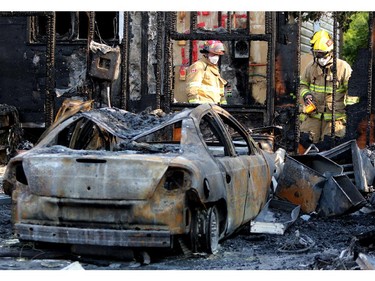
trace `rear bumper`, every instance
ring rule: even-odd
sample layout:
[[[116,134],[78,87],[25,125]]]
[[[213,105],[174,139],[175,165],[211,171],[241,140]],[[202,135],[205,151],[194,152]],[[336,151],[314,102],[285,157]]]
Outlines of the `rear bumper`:
[[[92,245],[111,246],[134,247],[171,247],[171,234],[169,231],[141,230],[123,230],[101,229],[76,228],[72,227],[48,226],[36,225],[32,224],[16,223],[14,226],[15,233],[18,239],[22,240],[44,242],[68,244],[77,244]]]

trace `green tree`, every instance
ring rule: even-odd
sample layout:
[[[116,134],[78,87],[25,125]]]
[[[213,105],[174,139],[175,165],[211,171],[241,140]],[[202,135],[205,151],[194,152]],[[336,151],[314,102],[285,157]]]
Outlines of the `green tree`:
[[[369,12],[358,12],[350,15],[350,22],[348,27],[345,31],[344,29],[343,38],[342,56],[351,66],[356,59],[359,49],[363,48],[367,48],[368,44],[369,30],[368,22],[369,18]]]
[[[332,17],[334,15],[336,16],[338,27],[343,33],[343,43],[341,52],[341,56],[351,65],[353,64],[356,59],[359,49],[363,48],[367,48],[368,44],[369,29],[368,24],[369,16],[369,12],[356,12],[352,11],[342,12],[314,12],[310,11],[308,12],[304,12],[298,13],[293,11],[292,14],[296,19],[301,14],[301,21],[309,21],[313,22],[318,20],[324,16]]]

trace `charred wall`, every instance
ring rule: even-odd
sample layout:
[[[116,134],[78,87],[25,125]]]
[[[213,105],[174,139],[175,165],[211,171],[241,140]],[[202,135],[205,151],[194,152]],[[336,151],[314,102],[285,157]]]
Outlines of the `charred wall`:
[[[0,39],[0,60],[2,64],[0,71],[1,83],[0,82],[1,103],[16,106],[20,116],[20,121],[24,127],[28,127],[43,128],[45,121],[45,109],[46,73],[46,44],[33,44],[28,42],[28,28],[27,17],[0,17],[0,29],[2,35]],[[55,107],[58,108],[64,99],[75,95],[82,90],[86,76],[86,49],[85,45],[73,44],[56,45],[55,56],[55,84],[56,90],[54,94],[55,98]]]
[[[129,104],[128,111],[138,112],[150,107],[155,108],[156,104],[156,79],[155,72],[156,62],[157,26],[157,13],[155,12],[144,13],[136,12],[130,12],[130,20],[129,31],[130,35],[129,50],[129,57],[132,57],[129,61]]]
[[[0,27],[1,31],[0,44],[0,58],[1,64],[0,73],[1,81],[0,85],[1,103],[16,106],[20,113],[20,119],[24,122],[32,122],[42,125],[44,121],[45,64],[45,47],[41,46],[30,46],[26,45],[27,39],[26,35],[27,25],[26,17],[0,17]]]
[[[367,70],[369,69],[370,55],[368,49],[361,49],[358,54],[356,60],[351,68],[353,69],[351,77],[349,81],[349,88],[348,92],[350,96],[359,96],[359,103],[351,105],[347,107],[347,127],[345,139],[348,140],[353,139],[357,139],[361,148],[365,147],[366,143],[366,134],[368,122],[368,105],[369,101],[368,96],[368,77]],[[371,110],[374,112],[374,109]]]
[[[282,134],[282,145],[287,151],[291,152],[295,150],[295,134],[296,126],[295,122],[296,118],[296,98],[298,95],[298,85],[297,85],[299,73],[298,55],[299,49],[298,37],[299,35],[297,22],[289,23],[288,20],[287,14],[280,13],[278,18],[276,43],[275,70],[275,110],[273,124],[283,127]]]
[[[24,128],[45,128],[46,111],[45,104],[46,96],[47,67],[46,63],[47,49],[47,42],[31,42],[30,37],[36,27],[30,24],[30,16],[15,12],[13,16],[6,13],[0,13],[0,31],[2,35],[0,39],[0,60],[2,64],[0,71],[0,103],[16,106],[20,114],[20,121]],[[53,51],[54,59],[54,74],[55,88],[53,94],[55,113],[65,99],[77,96],[84,98],[93,98],[102,105],[106,102],[106,84],[87,75],[87,69],[88,63],[91,58],[87,51],[87,40],[72,40],[68,42],[57,42]],[[134,77],[131,88],[133,94],[129,97],[134,100],[139,99],[140,92],[139,66],[134,66],[129,71]],[[111,83],[111,92],[112,106],[121,107],[121,80],[117,79]],[[135,42],[131,50],[141,50],[139,42]],[[140,60],[135,60],[135,65],[140,63],[141,58],[136,51],[132,55]],[[132,38],[138,38],[136,23],[133,31]],[[33,15],[40,15],[37,13],[29,13]],[[57,35],[63,37],[62,33]],[[145,85],[148,81],[143,81]]]

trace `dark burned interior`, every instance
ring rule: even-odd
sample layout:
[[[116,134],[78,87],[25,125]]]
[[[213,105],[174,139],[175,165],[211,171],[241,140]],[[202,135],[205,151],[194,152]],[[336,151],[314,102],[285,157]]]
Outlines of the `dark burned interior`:
[[[59,145],[78,150],[103,150],[110,151],[129,150],[152,153],[161,152],[178,152],[179,148],[176,144],[179,144],[179,138],[176,138],[176,128],[181,128],[181,121],[177,121],[173,124],[167,125],[155,131],[148,133],[147,132],[172,118],[174,114],[159,116],[145,112],[138,114],[131,113],[120,109],[104,109],[94,109],[88,113],[84,113],[68,126],[59,133],[53,141],[49,142],[48,146]]]
[[[161,117],[156,114],[145,111],[139,114],[132,113],[119,109],[112,108],[112,109],[103,108],[101,109],[94,109],[89,112],[83,113],[73,119],[75,120],[56,135],[54,139],[48,142],[47,146],[64,146],[71,149],[82,150],[131,151],[141,153],[166,153],[171,152],[176,153],[180,152],[181,131],[183,119],[177,117],[178,113],[164,114]],[[221,129],[213,121],[214,117],[207,113],[201,121],[199,129],[203,140],[214,156],[220,156],[228,155],[229,151],[224,151],[225,145],[222,141],[226,138],[222,135]],[[232,141],[235,145],[237,154],[246,155],[252,154],[247,138],[243,133],[235,130],[231,120],[221,116],[223,121],[226,125],[226,129],[232,137]]]

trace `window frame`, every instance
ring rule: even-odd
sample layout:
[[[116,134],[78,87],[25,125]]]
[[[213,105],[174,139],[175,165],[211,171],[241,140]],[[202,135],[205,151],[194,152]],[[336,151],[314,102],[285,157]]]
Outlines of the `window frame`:
[[[89,12],[82,12],[84,11],[75,12],[59,12],[55,12],[56,22],[55,26],[56,40],[56,44],[64,45],[65,44],[73,44],[81,45],[86,44],[89,36],[88,28],[91,26]],[[109,45],[118,44],[120,43],[118,31],[120,30],[119,22],[120,16],[118,11],[100,11],[95,13],[94,40],[95,41]],[[47,15],[33,15],[28,17],[27,29],[28,37],[28,45],[47,45],[47,21],[48,23]],[[112,21],[116,20],[116,30],[113,30],[113,38],[102,38],[102,36],[98,35],[98,29],[100,35],[100,26],[107,24],[106,20],[111,17]],[[68,13],[72,16],[73,13],[79,16],[70,20],[70,29],[66,30],[61,26],[66,26],[67,18]],[[82,25],[84,29],[87,29],[87,34],[84,34],[82,38],[78,38]],[[107,16],[101,19],[98,24],[98,15],[103,15],[107,12]],[[61,31],[65,31],[64,35],[59,35]],[[84,20],[84,25],[79,23]],[[83,18],[85,13],[87,18]],[[68,37],[66,32],[70,32]],[[73,34],[71,30],[75,29]],[[71,25],[74,21],[74,26]],[[59,25],[61,21],[63,24]],[[110,14],[113,14],[112,18]],[[106,28],[102,28],[103,31]]]
[[[222,42],[227,41],[232,44],[238,41],[247,41],[250,45],[252,41],[263,41],[267,43],[268,54],[267,59],[267,68],[266,99],[265,104],[260,104],[251,102],[251,95],[247,94],[250,92],[250,84],[247,84],[246,91],[248,91],[246,94],[244,103],[239,105],[234,104],[222,105],[225,108],[230,108],[231,111],[252,112],[256,112],[263,115],[264,124],[268,124],[272,120],[269,112],[273,112],[273,90],[275,82],[272,73],[274,72],[272,63],[275,59],[271,51],[274,43],[272,31],[267,29],[264,34],[251,34],[249,28],[240,31],[236,30],[234,31],[230,28],[225,32],[197,29],[197,12],[190,12],[190,31],[184,33],[177,31],[176,22],[179,20],[176,12],[170,12],[167,19],[170,24],[166,24],[169,39],[172,47],[172,42],[184,41],[190,41],[188,44],[192,46],[191,42],[195,40],[202,41],[214,39],[222,41]],[[173,110],[179,110],[184,107],[194,107],[195,105],[184,102],[176,102],[174,95],[175,95],[175,68],[176,66],[173,62],[168,74],[168,77],[172,77],[173,82],[169,86],[168,91],[169,107]],[[272,12],[265,12],[266,21],[272,19]],[[173,48],[170,48],[168,56],[173,60],[174,54]],[[189,64],[191,64],[193,60],[189,59]],[[191,58],[191,51],[188,56]]]

